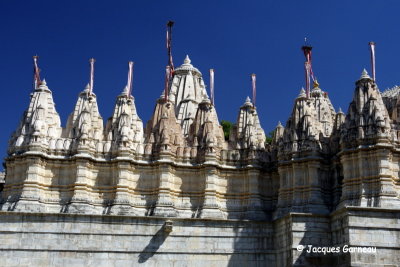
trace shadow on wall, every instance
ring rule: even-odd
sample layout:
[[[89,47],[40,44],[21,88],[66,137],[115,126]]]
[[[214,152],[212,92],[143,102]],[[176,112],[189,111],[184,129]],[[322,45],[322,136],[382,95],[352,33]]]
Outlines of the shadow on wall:
[[[299,229],[299,225],[295,224],[301,224],[305,223],[303,231],[296,231],[292,232],[293,238],[291,246],[292,248],[293,261],[293,265],[289,261],[287,266],[300,266],[321,267],[344,266],[349,262],[348,255],[330,251],[325,253],[318,251],[318,248],[331,248],[339,246],[333,242],[331,237],[331,222],[329,217],[318,219],[318,217],[310,218],[300,218],[292,217],[292,227]],[[296,244],[296,237],[298,238],[302,235],[300,242]],[[338,245],[342,247],[342,244]],[[296,248],[292,247],[296,246]]]
[[[241,221],[237,221],[233,227],[235,238],[231,248],[231,254],[227,267],[255,267],[276,266],[273,244],[273,236],[272,225],[266,222],[262,223]]]
[[[151,239],[149,243],[139,255],[138,258],[138,263],[144,263],[155,254],[164,242],[170,233],[165,229],[165,225],[163,225]]]

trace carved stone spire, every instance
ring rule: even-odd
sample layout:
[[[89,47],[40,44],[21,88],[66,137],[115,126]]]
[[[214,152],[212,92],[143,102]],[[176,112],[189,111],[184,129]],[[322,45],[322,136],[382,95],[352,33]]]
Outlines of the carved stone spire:
[[[348,113],[345,119],[341,133],[341,146],[342,150],[341,161],[344,172],[343,177],[342,192],[339,205],[349,205],[383,207],[398,207],[399,199],[396,190],[396,182],[391,168],[392,164],[397,164],[397,160],[393,160],[393,151],[396,131],[392,131],[392,127],[396,127],[395,123],[391,127],[389,114],[378,88],[375,83],[367,74],[364,69],[361,77],[356,83],[353,99],[349,106]],[[368,146],[368,153],[363,149]]]
[[[252,103],[249,97],[247,97],[245,102],[240,109],[238,116],[237,123],[232,132],[234,138],[235,148],[240,149],[260,149],[264,148],[265,140],[265,135],[264,131],[261,127],[258,115],[256,109]]]
[[[94,149],[97,142],[102,141],[103,139],[103,120],[98,110],[98,104],[97,106],[96,95],[92,92],[90,95],[90,85],[87,85],[83,91],[79,94],[78,99],[73,112],[69,116],[67,124],[66,131],[68,138],[75,139],[77,145],[82,145],[89,149]]]
[[[273,136],[272,144],[274,145],[278,145],[279,141],[283,136],[284,130],[284,128],[280,121],[279,120],[278,124],[275,129]]]
[[[45,80],[43,80],[40,85],[31,95],[30,103],[28,108],[25,112],[18,128],[13,134],[9,143],[10,145],[8,151],[10,154],[24,151],[34,149],[33,147],[29,148],[28,145],[38,147],[35,149],[45,148],[48,144],[50,140],[60,137],[62,132],[59,114],[57,113],[50,89],[49,89]]]
[[[318,82],[315,82],[310,94],[310,98],[307,99],[304,89],[302,89],[295,102],[291,117],[287,121],[283,136],[284,145],[280,147],[281,155],[286,154],[290,159],[291,158],[290,154],[293,153],[309,151],[317,151],[321,152],[329,147],[321,144],[322,139],[326,139],[331,135],[335,120],[335,111],[328,97],[327,93],[323,92],[319,86]]]
[[[215,109],[210,100],[206,97],[199,105],[193,124],[191,125],[189,137],[189,142],[192,146],[199,145],[199,150],[197,151],[202,153],[197,156],[210,155],[219,156],[221,149],[227,148],[227,143],[225,142],[224,135],[222,127],[219,123],[217,115]]]
[[[173,104],[169,101],[166,102],[164,98],[160,98],[157,102],[153,115],[150,121],[147,122],[145,133],[145,142],[147,147],[145,152],[148,154],[160,155],[161,154],[168,154],[172,156],[180,156],[178,152],[183,151],[184,144],[181,126],[177,121],[174,110]]]
[[[375,143],[380,138],[390,138],[390,133],[391,129],[389,120],[390,118],[387,110],[382,99],[382,96],[373,80],[370,78],[365,69],[364,69],[360,78],[356,83],[356,88],[354,93],[353,100],[350,104],[348,116],[346,116],[345,125],[342,136],[342,142],[344,146],[349,147],[358,146],[359,144],[370,143]]]
[[[189,128],[193,121],[199,104],[203,99],[204,97],[208,97],[205,89],[205,85],[200,71],[192,65],[189,56],[185,57],[184,64],[174,70],[174,76],[170,85],[169,98],[174,106],[176,117],[179,123],[181,124],[184,136],[187,136],[189,132]]]
[[[117,152],[121,150],[128,151],[136,151],[139,144],[143,142],[143,124],[137,113],[135,104],[133,96],[128,96],[128,91],[126,86],[121,95],[117,97],[112,117],[108,119],[107,125],[106,127],[107,141],[112,142],[112,147],[114,152]]]

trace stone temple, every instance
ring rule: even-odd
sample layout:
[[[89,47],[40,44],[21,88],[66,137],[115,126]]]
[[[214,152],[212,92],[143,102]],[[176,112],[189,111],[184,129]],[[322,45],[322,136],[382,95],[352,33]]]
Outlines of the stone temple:
[[[156,101],[153,115],[145,126],[137,113],[135,101],[126,88],[116,97],[114,112],[105,123],[100,115],[95,94],[86,87],[78,96],[77,103],[63,128],[49,87],[44,80],[30,95],[30,103],[10,140],[5,165],[4,187],[1,193],[0,216],[1,229],[0,244],[2,266],[284,266],[400,266],[400,86],[381,93],[374,81],[364,70],[355,84],[354,95],[346,114],[335,110],[327,95],[316,81],[308,97],[303,89],[294,101],[293,110],[285,125],[278,123],[271,143],[267,142],[256,108],[248,97],[238,111],[237,121],[226,140],[215,109],[207,93],[201,72],[186,57],[182,66],[176,68],[169,83],[168,98],[163,95]],[[325,248],[340,247],[338,253],[307,252],[308,246]],[[362,252],[358,247],[377,247],[375,252]],[[355,249],[351,252],[341,251],[344,247]]]

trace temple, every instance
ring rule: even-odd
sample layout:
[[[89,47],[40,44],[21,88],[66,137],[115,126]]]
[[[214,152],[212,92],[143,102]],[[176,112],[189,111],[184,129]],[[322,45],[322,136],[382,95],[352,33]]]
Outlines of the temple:
[[[43,80],[30,96],[30,103],[10,140],[5,165],[4,187],[1,193],[0,218],[2,229],[0,246],[6,266],[30,260],[34,266],[52,265],[185,266],[386,266],[400,262],[400,142],[400,86],[380,93],[374,80],[364,70],[355,84],[354,95],[346,114],[334,107],[316,79],[309,93],[302,89],[294,101],[292,113],[285,124],[278,123],[271,142],[267,142],[256,107],[248,97],[239,109],[237,121],[226,139],[215,108],[208,96],[202,74],[186,56],[182,65],[176,68],[168,84],[168,97],[163,94],[156,101],[153,115],[145,126],[137,113],[134,99],[126,86],[116,98],[113,114],[105,122],[100,114],[95,93],[88,84],[79,95],[74,109],[63,128],[48,84]],[[349,252],[333,253],[306,252],[307,247],[376,247],[376,253]]]

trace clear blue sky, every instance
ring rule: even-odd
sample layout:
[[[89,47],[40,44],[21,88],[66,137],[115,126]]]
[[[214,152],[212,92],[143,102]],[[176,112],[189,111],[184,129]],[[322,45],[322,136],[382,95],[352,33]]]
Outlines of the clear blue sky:
[[[51,90],[64,127],[68,114],[73,110],[78,94],[88,82],[88,58],[96,57],[95,88],[101,114],[105,120],[111,115],[115,99],[126,83],[127,61],[135,61],[133,90],[139,115],[144,122],[148,121],[153,111],[155,103],[163,88],[164,73],[167,60],[165,45],[165,23],[169,20],[175,20],[173,36],[173,53],[175,65],[180,65],[186,54],[190,55],[193,64],[201,70],[207,84],[209,80],[208,69],[215,68],[216,108],[220,119],[236,121],[238,109],[251,90],[250,73],[257,73],[257,106],[263,128],[267,132],[272,131],[279,120],[285,123],[292,109],[293,101],[304,84],[303,64],[304,58],[300,48],[306,35],[313,47],[313,68],[323,90],[327,91],[335,108],[342,107],[346,112],[354,90],[354,83],[359,77],[363,68],[370,69],[368,43],[375,40],[377,59],[377,82],[381,90],[397,85],[400,72],[400,31],[398,13],[400,9],[400,1],[191,1],[20,1],[2,0],[0,4],[1,57],[0,69],[2,129],[0,133],[0,156],[5,157],[8,140],[28,105],[32,81],[32,56],[38,53],[41,72]]]

